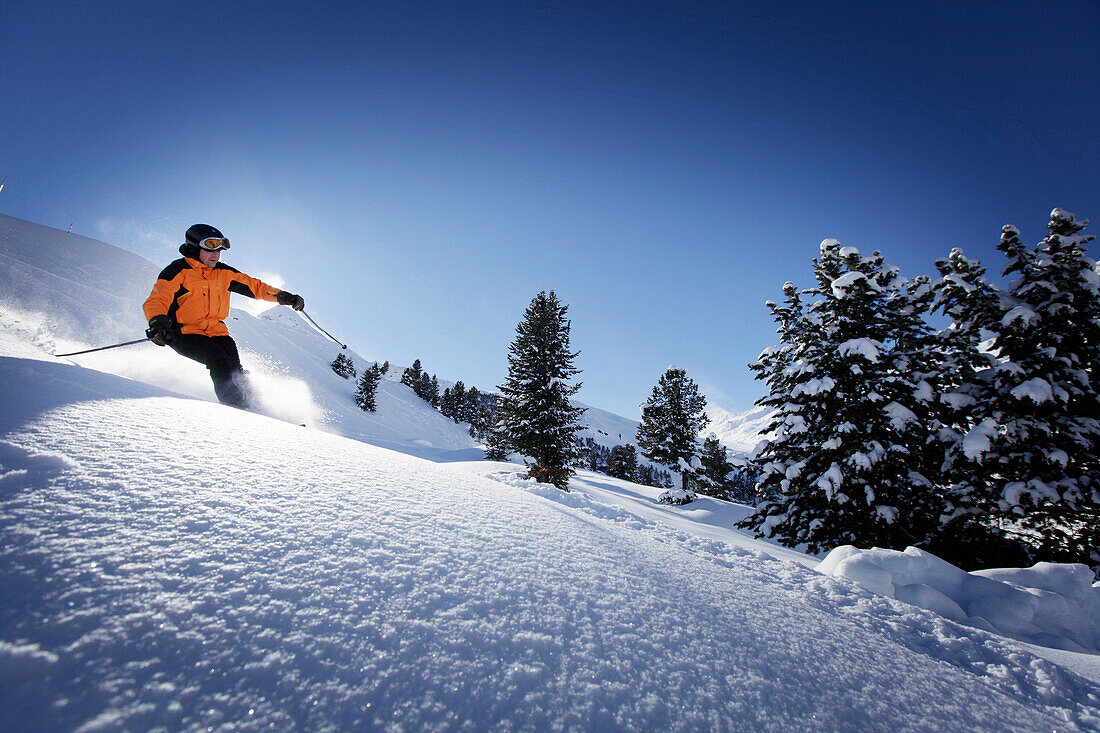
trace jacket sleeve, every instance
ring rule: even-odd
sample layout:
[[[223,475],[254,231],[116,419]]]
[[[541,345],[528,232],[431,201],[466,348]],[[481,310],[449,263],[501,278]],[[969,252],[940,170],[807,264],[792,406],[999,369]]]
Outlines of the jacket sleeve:
[[[168,266],[160,274],[143,306],[143,311],[147,322],[157,315],[167,315],[181,285],[182,278],[181,273],[184,268],[181,261],[177,261]]]
[[[277,295],[281,290],[265,283],[259,279],[238,271],[227,268],[231,270],[230,282],[229,287],[230,292],[241,294],[256,299],[277,302]]]

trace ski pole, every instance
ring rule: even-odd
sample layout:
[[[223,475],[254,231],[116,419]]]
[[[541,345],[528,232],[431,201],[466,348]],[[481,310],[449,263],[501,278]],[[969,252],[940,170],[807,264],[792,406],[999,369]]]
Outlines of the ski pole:
[[[55,354],[54,357],[65,357],[89,353],[116,348],[147,342],[148,338],[134,340],[125,342],[101,347],[63,354]]]
[[[336,343],[340,345],[342,349],[346,350],[347,346],[338,340],[318,325],[304,310],[300,311],[303,316],[318,330]]]

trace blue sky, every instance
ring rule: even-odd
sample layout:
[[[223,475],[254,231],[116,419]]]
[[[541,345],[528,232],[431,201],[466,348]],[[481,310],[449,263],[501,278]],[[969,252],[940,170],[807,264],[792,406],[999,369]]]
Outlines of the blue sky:
[[[884,255],[908,275],[933,274],[933,261],[958,245],[997,272],[1000,226],[1013,222],[1032,243],[1043,237],[1049,211],[1058,205],[1085,217],[1100,218],[1100,5],[1094,2],[666,3],[519,2],[167,3],[17,1],[0,4],[0,176],[11,175],[0,196],[0,212],[102,239],[166,265],[190,223],[213,223],[235,242],[225,261],[255,276],[275,275],[306,298],[310,315],[362,354],[406,364],[419,357],[428,371],[486,389],[502,383],[515,326],[534,294],[553,288],[569,307],[585,402],[633,417],[668,364],[683,366],[715,404],[747,410],[762,391],[745,365],[776,340],[765,300],[778,297],[784,280],[810,285],[810,261],[824,237]]]

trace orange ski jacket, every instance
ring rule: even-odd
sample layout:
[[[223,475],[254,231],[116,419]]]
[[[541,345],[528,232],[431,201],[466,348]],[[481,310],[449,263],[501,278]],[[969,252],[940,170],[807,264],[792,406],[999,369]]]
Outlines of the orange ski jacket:
[[[223,321],[228,315],[230,307],[230,293],[238,293],[256,299],[276,302],[280,290],[222,263],[212,268],[195,259],[184,257],[169,264],[160,274],[143,306],[143,310],[147,321],[158,315],[166,315],[179,325],[183,334],[203,334],[209,336],[227,336],[229,332]]]

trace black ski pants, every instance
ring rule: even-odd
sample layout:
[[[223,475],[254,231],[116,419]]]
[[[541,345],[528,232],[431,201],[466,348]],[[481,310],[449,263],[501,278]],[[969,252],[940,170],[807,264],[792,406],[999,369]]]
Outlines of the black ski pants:
[[[235,341],[229,336],[208,336],[201,334],[178,334],[169,345],[179,354],[202,364],[208,368],[218,400],[223,404],[248,410],[251,406],[248,384],[243,370]]]

